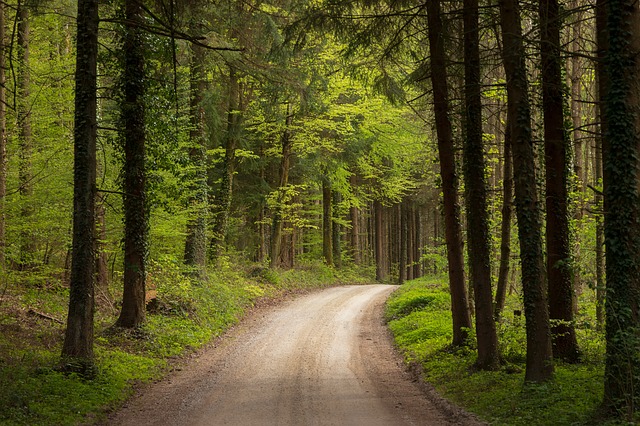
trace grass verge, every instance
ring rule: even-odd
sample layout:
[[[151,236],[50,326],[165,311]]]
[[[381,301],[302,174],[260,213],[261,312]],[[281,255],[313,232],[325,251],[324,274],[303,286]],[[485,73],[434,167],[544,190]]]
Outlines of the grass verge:
[[[385,315],[397,345],[404,355],[407,362],[421,364],[425,381],[433,384],[442,395],[493,425],[577,425],[602,424],[602,420],[596,420],[596,414],[603,395],[603,370],[604,344],[602,335],[593,329],[586,313],[581,313],[578,322],[579,342],[583,351],[583,362],[577,365],[556,363],[556,372],[553,381],[542,385],[524,385],[525,338],[524,329],[524,318],[505,312],[505,316],[498,326],[500,347],[503,358],[503,366],[499,372],[472,372],[471,368],[476,356],[474,348],[451,350],[449,346],[452,335],[450,300],[445,280],[431,277],[411,281],[401,287],[392,295],[387,304]],[[510,302],[514,308],[519,309],[515,296]]]
[[[165,258],[151,264],[149,270],[150,281],[157,289],[157,300],[143,327],[128,331],[111,328],[118,314],[117,302],[101,302],[95,317],[96,329],[95,346],[97,374],[90,380],[56,371],[64,333],[64,318],[68,301],[68,290],[60,284],[37,288],[21,285],[7,286],[0,300],[0,424],[37,426],[90,424],[101,421],[109,411],[121,405],[132,393],[138,384],[158,379],[168,372],[178,358],[202,347],[238,321],[246,310],[262,299],[273,300],[293,291],[364,281],[362,274],[354,270],[337,271],[320,264],[303,265],[293,271],[275,271],[256,265],[237,266],[225,261],[203,282],[189,278],[177,260]],[[118,291],[114,288],[110,300],[119,300]]]

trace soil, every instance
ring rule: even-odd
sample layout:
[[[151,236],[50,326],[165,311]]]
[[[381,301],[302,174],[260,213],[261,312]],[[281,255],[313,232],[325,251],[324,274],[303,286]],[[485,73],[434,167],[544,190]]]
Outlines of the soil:
[[[442,398],[428,385],[419,380],[419,373],[409,371],[393,348],[391,338],[382,319],[384,302],[395,287],[382,285],[337,287],[297,297],[275,306],[266,306],[255,311],[215,344],[191,359],[163,380],[144,388],[118,412],[113,414],[104,424],[128,426],[167,425],[175,426],[234,425],[238,426],[265,425],[293,426],[304,425],[392,425],[482,425],[480,421]]]

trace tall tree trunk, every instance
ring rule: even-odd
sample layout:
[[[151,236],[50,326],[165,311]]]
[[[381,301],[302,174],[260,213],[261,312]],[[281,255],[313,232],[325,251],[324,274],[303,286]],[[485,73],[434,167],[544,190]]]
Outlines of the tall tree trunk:
[[[597,116],[599,117],[600,131],[596,142],[599,146],[600,150],[595,154],[600,156],[601,162],[601,173],[603,193],[606,193],[606,187],[610,179],[605,168],[608,149],[607,130],[607,114],[605,110],[605,102],[609,90],[608,85],[608,74],[604,64],[607,58],[608,50],[607,15],[607,4],[606,0],[597,0],[595,10],[597,55],[596,68],[597,94]],[[608,202],[607,198],[603,196],[601,200],[602,215],[601,216],[601,236],[602,240],[599,247],[600,253],[605,258],[600,261],[607,262],[604,244],[606,240],[604,233],[604,223],[606,219],[605,213],[608,207]],[[600,301],[599,312],[597,307],[596,315],[599,313],[602,318],[601,326],[604,326],[605,317],[606,281],[606,277],[598,287],[598,300]],[[604,278],[604,274],[606,271],[606,263],[605,270],[600,272],[600,279]],[[602,268],[602,262],[598,265]]]
[[[635,0],[608,0],[607,5],[606,29],[608,37],[608,51],[606,55],[607,92],[605,98],[606,148],[604,160],[605,196],[606,203],[605,214],[606,276],[607,283],[606,312],[605,406],[623,416],[631,422],[640,402],[640,388],[637,383],[640,372],[640,364],[638,360],[640,332],[640,210],[638,165],[640,120],[640,87],[637,80],[640,62],[640,10]]]
[[[282,157],[280,167],[280,171],[278,192],[278,201],[273,213],[272,230],[270,242],[270,267],[274,268],[280,265],[280,254],[282,241],[283,221],[282,213],[283,193],[289,181],[290,164],[292,152],[292,143],[290,129],[293,119],[290,104],[287,104],[287,115],[285,121],[285,130],[281,138],[282,150]]]
[[[29,223],[33,214],[32,202],[31,198],[33,191],[33,174],[32,169],[33,139],[31,125],[30,84],[29,56],[30,44],[30,20],[28,8],[23,1],[19,1],[17,15],[18,57],[17,116],[19,131],[19,193],[21,197],[21,213],[23,226],[20,235],[20,255],[19,264],[21,269],[27,269],[34,264],[34,233],[29,231],[31,227]]]
[[[325,175],[322,179],[322,194],[323,216],[323,224],[322,228],[323,232],[323,256],[325,264],[329,266],[333,266],[332,235],[332,207],[331,188],[327,177]]]
[[[341,226],[339,222],[340,214],[340,204],[342,201],[342,197],[340,193],[336,191],[332,191],[332,208],[333,212],[332,233],[332,254],[334,266],[339,269],[342,268],[342,256],[341,233]]]
[[[123,42],[124,63],[123,76],[124,99],[121,108],[123,126],[125,159],[124,170],[124,274],[123,278],[124,284],[122,307],[116,326],[131,328],[140,326],[145,319],[145,298],[147,243],[148,237],[148,212],[146,202],[145,125],[144,99],[145,85],[144,39],[141,28],[142,20],[142,9],[140,0],[125,0],[125,32]]]
[[[541,41],[540,48],[541,56],[545,151],[546,189],[546,231],[547,275],[549,294],[549,318],[555,322],[552,329],[553,356],[569,362],[578,362],[579,353],[573,320],[573,289],[569,221],[567,203],[568,168],[567,157],[568,138],[564,128],[563,102],[560,47],[560,27],[562,22],[559,16],[559,5],[557,0],[539,0],[539,14],[541,26]]]
[[[208,193],[206,159],[206,122],[203,101],[207,86],[204,66],[205,50],[202,46],[192,45],[190,73],[190,119],[191,123],[190,138],[191,144],[188,153],[194,172],[191,178],[190,188],[191,192],[190,199],[190,204],[193,209],[187,223],[187,234],[185,244],[185,264],[197,268],[199,274],[203,274],[206,261],[206,219],[208,212]]]
[[[422,241],[421,211],[420,206],[415,206],[413,217],[414,228],[413,257],[413,273],[412,278],[415,279],[422,277],[422,247],[421,249]]]
[[[400,212],[399,216],[400,218],[399,241],[399,259],[398,282],[401,286],[408,278],[407,276],[408,250],[408,238],[409,234],[407,201],[406,200],[398,205]]]
[[[358,207],[354,205],[351,205],[350,210],[351,229],[350,236],[350,242],[354,264],[359,266],[362,262],[362,246],[360,243],[360,211]],[[356,185],[356,176],[351,174],[350,180],[350,184],[353,190]]]
[[[500,16],[503,41],[503,56],[507,87],[508,106],[512,120],[511,127],[514,167],[518,172],[514,174],[514,181],[522,273],[522,279],[527,341],[527,348],[525,382],[541,382],[550,379],[553,373],[552,349],[542,244],[542,222],[536,184],[535,157],[531,129],[531,118],[525,60],[526,56],[523,43],[520,16],[517,0],[499,0]]]
[[[105,197],[98,193],[96,197],[95,207],[96,211],[96,222],[95,255],[96,269],[95,273],[96,279],[96,290],[98,294],[97,300],[107,306],[113,302],[112,301],[109,293],[108,266],[107,252],[105,251],[105,247],[107,239]]]
[[[6,116],[6,74],[5,70],[6,62],[6,50],[5,45],[6,41],[5,16],[5,7],[3,2],[0,6],[0,270],[4,271],[6,258],[6,206],[5,199],[6,195],[7,169],[7,139]]]
[[[380,282],[387,281],[388,275],[386,268],[387,262],[387,255],[385,243],[385,234],[384,208],[381,202],[376,199],[373,203],[373,214],[374,224],[373,228],[374,248],[376,271],[376,280]]]
[[[96,90],[98,42],[98,0],[78,0],[77,31],[77,45],[75,87],[74,163],[74,194],[72,260],[70,283],[69,308],[62,352],[63,359],[73,358],[78,361],[68,364],[75,365],[80,364],[83,371],[93,364],[93,336],[95,255],[94,250],[96,175],[96,167],[97,103]]]
[[[494,314],[495,320],[499,319],[504,308],[506,297],[508,282],[510,264],[511,248],[511,226],[513,194],[513,176],[512,163],[510,122],[512,119],[508,116],[505,131],[504,143],[503,184],[503,200],[501,214],[502,218],[501,229],[500,262],[498,279],[495,299]]]
[[[464,26],[465,110],[464,167],[467,217],[467,233],[471,280],[473,284],[476,314],[476,330],[478,354],[475,366],[483,370],[493,370],[499,368],[499,359],[496,330],[493,315],[490,250],[485,169],[483,142],[479,42],[478,13],[478,0],[464,0],[464,10],[463,14]]]
[[[213,233],[210,244],[210,259],[215,262],[219,257],[224,249],[229,217],[230,213],[233,193],[233,183],[236,165],[236,150],[239,140],[241,116],[243,108],[241,100],[241,87],[238,74],[234,65],[229,65],[229,89],[227,115],[227,131],[225,139],[225,149],[224,168],[222,176],[221,185],[218,195],[215,210]]]
[[[464,345],[468,335],[467,331],[472,326],[465,283],[462,235],[460,220],[460,210],[458,200],[458,185],[456,171],[452,128],[449,116],[449,100],[446,70],[446,62],[440,6],[440,0],[433,0],[426,3],[428,22],[428,34],[431,57],[431,79],[433,91],[435,120],[438,143],[438,150],[442,183],[443,198],[449,281],[451,296],[451,305],[453,320],[453,338],[452,345],[457,346]]]
[[[603,330],[604,326],[604,312],[605,296],[606,292],[605,288],[604,271],[605,265],[604,260],[604,246],[603,197],[601,192],[596,192],[595,197],[595,202],[597,211],[595,215],[596,227],[596,239],[595,243],[596,265],[596,320],[598,330]],[[602,137],[602,125],[595,139],[596,144],[595,149],[595,159],[594,172],[595,170],[594,183],[596,188],[601,187],[603,178]],[[596,122],[600,122],[600,103],[598,98],[598,106],[596,109]]]

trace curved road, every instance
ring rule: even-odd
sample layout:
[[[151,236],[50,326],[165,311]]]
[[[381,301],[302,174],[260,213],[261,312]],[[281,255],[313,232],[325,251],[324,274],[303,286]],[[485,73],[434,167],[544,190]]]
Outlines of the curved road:
[[[156,425],[186,426],[233,425],[237,426],[266,425],[290,426],[309,425],[372,426],[393,425],[466,425],[479,424],[468,416],[434,396],[427,397],[424,391],[407,375],[395,356],[381,317],[384,302],[395,287],[382,285],[370,285],[333,288],[299,297],[275,308],[254,314],[215,347],[194,359],[167,379],[151,387],[108,421],[109,425],[135,426]]]

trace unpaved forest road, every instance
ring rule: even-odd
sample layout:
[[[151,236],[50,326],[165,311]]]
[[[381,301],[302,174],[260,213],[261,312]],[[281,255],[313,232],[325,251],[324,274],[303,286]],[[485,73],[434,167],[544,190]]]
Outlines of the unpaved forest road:
[[[276,307],[256,312],[218,343],[161,382],[153,385],[108,420],[107,425],[138,426],[152,425],[173,426],[185,425],[286,426],[319,425],[359,426],[396,425],[477,425],[481,424],[412,381],[395,354],[382,319],[383,303],[395,287],[382,285],[370,285],[333,288],[302,296]]]

